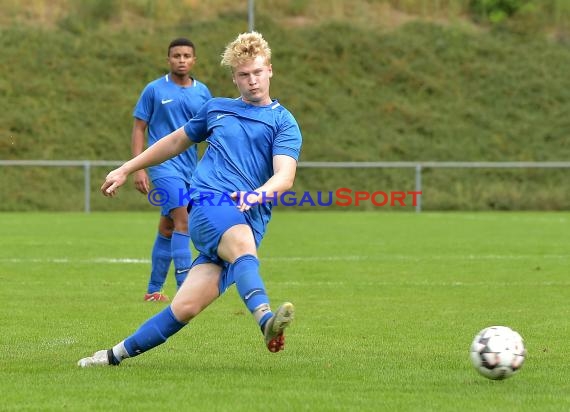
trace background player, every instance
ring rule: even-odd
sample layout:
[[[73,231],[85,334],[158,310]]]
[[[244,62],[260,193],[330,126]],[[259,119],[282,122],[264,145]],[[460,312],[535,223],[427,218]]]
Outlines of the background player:
[[[191,76],[191,71],[196,62],[196,49],[193,43],[184,37],[173,40],[169,45],[167,59],[170,69],[169,73],[149,83],[142,92],[133,112],[134,120],[131,141],[133,158],[139,155],[145,148],[145,133],[148,129],[148,146],[152,145],[162,138],[180,127],[196,114],[199,108],[212,97],[208,87]],[[197,163],[197,150],[195,145],[178,155],[158,165],[148,168],[153,185],[162,195],[160,201],[167,200],[162,206],[158,229],[151,255],[151,272],[146,293],[144,297],[144,301],[170,301],[162,291],[172,259],[174,266],[177,288],[181,286],[188,273],[191,263],[191,252],[189,244],[187,202],[180,196],[179,191],[187,192],[193,172]],[[134,181],[136,189],[143,194],[149,194],[150,186],[148,176],[144,169],[134,173]]]
[[[163,343],[187,324],[234,283],[240,296],[261,329],[268,349],[273,353],[284,349],[284,331],[294,318],[294,306],[288,302],[284,303],[273,314],[259,268],[257,250],[271,216],[271,204],[264,201],[290,189],[293,185],[302,138],[297,122],[290,112],[270,97],[269,88],[273,74],[270,47],[259,33],[242,33],[226,48],[221,62],[232,69],[232,79],[241,94],[238,99],[214,98],[207,102],[187,124],[109,174],[101,188],[104,195],[112,197],[133,171],[159,163],[187,149],[192,142],[208,141],[209,145],[192,178],[193,204],[190,213],[190,233],[194,244],[200,254],[194,262],[189,275],[169,306],[145,322],[133,334],[109,349],[97,351],[93,356],[79,360],[78,366],[116,365],[127,358],[136,356]],[[207,192],[209,201],[200,201]]]

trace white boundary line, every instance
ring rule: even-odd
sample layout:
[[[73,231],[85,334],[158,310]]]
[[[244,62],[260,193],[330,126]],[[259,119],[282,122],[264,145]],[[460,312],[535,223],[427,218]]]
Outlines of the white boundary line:
[[[331,262],[335,261],[342,262],[365,261],[410,261],[415,262],[420,261],[471,260],[469,261],[482,260],[523,260],[544,259],[555,260],[559,259],[566,260],[570,260],[570,254],[528,255],[502,255],[491,254],[487,255],[433,255],[428,257],[422,258],[412,255],[386,255],[364,256],[353,255],[341,256],[321,256],[261,257],[260,260],[267,262]],[[0,258],[0,263],[38,263],[67,264],[71,263],[80,264],[151,264],[150,259],[132,258],[109,258],[101,257],[99,258],[82,259],[66,258]]]

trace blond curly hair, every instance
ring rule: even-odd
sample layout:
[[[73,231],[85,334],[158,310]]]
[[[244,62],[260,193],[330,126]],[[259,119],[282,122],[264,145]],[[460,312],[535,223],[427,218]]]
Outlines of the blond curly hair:
[[[221,65],[234,68],[242,64],[247,61],[254,59],[259,56],[264,57],[266,64],[270,64],[271,60],[271,50],[267,42],[260,33],[254,31],[240,34],[235,40],[227,45],[223,54],[222,55]]]

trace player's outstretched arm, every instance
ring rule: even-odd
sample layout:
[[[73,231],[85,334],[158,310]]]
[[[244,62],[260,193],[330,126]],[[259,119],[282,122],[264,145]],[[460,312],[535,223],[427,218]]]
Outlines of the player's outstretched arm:
[[[118,188],[124,184],[128,176],[134,172],[163,162],[179,154],[188,148],[193,142],[189,139],[184,131],[183,126],[172,133],[161,139],[139,155],[128,161],[118,168],[110,172],[107,176],[101,188],[103,195],[113,197],[117,192]]]

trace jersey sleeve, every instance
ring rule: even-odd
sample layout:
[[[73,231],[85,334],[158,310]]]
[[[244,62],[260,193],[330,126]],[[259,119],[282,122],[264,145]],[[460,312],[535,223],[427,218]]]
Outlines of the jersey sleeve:
[[[154,88],[151,88],[150,84],[146,86],[141,94],[133,112],[133,117],[144,121],[149,123],[153,113]]]
[[[211,98],[213,97],[208,87],[206,86],[204,86],[205,90],[205,96],[207,100],[213,99]]]
[[[207,120],[208,110],[209,105],[207,101],[200,109],[195,116],[191,119],[183,126],[185,132],[188,137],[192,142],[197,143],[204,141],[208,136],[208,124]]]
[[[272,153],[273,156],[278,155],[286,155],[291,157],[298,161],[302,142],[302,137],[300,129],[294,117],[289,112],[285,112],[279,125],[276,137],[274,141]]]

